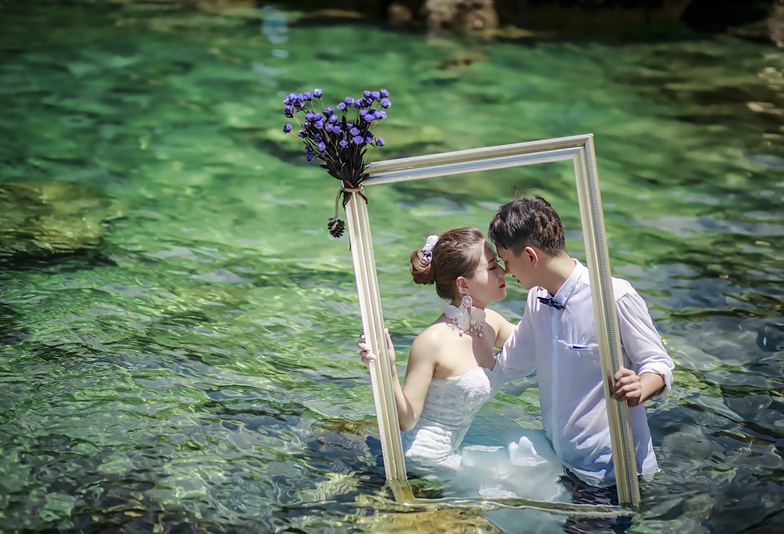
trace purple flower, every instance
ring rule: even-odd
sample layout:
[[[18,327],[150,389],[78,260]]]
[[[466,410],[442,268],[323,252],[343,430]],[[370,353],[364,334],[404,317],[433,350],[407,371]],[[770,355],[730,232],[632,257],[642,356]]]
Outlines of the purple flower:
[[[316,88],[311,92],[291,93],[283,99],[284,107],[282,114],[293,121],[284,124],[283,133],[290,133],[297,124],[300,128],[297,132],[297,136],[302,139],[307,160],[319,159],[330,175],[356,187],[360,184],[364,176],[365,154],[372,147],[384,146],[384,139],[375,137],[371,130],[374,122],[386,118],[385,109],[391,106],[388,98],[389,92],[383,89],[377,91],[364,90],[358,99],[348,96],[331,107],[324,106],[322,89]]]

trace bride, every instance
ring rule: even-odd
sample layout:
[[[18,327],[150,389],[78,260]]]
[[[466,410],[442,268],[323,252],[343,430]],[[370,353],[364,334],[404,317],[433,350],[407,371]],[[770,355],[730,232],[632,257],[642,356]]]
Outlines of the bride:
[[[499,265],[496,253],[479,230],[472,228],[456,228],[428,238],[425,244],[410,255],[410,270],[416,284],[435,284],[436,293],[447,301],[442,314],[412,342],[403,386],[396,373],[394,348],[388,333],[387,337],[396,404],[405,454],[410,471],[424,478],[435,479],[448,485],[454,482],[465,492],[488,497],[515,497],[550,501],[563,498],[566,490],[557,482],[564,471],[543,434],[521,430],[519,439],[505,447],[473,446],[461,448],[461,444],[478,411],[497,393],[504,381],[502,365],[496,361],[497,351],[511,334],[515,326],[486,305],[506,297],[505,269]],[[362,361],[367,365],[377,357],[360,341]]]

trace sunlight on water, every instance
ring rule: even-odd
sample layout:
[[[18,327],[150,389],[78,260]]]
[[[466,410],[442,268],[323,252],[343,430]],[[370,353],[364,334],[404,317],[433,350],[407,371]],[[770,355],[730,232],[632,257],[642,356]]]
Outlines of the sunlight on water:
[[[781,524],[783,412],[784,148],[782,144],[782,53],[773,47],[714,35],[651,43],[478,41],[407,33],[350,19],[315,19],[269,6],[230,10],[184,9],[174,2],[114,2],[103,5],[0,3],[0,222],[0,384],[0,526],[3,530],[246,531],[516,531],[519,524],[601,533],[601,522],[523,511],[399,510],[386,491],[369,379],[355,352],[360,322],[348,240],[333,240],[326,231],[339,184],[305,158],[297,138],[283,135],[283,96],[321,86],[330,103],[368,88],[387,87],[394,104],[381,128],[387,143],[369,158],[376,160],[594,132],[613,272],[639,288],[677,365],[673,394],[650,404],[649,419],[662,473],[643,487],[643,512],[631,519],[633,532],[735,532]],[[369,188],[369,207],[385,316],[398,348],[401,375],[408,345],[441,308],[433,292],[411,284],[407,256],[429,234],[468,224],[484,230],[495,208],[519,190],[545,194],[563,215],[570,251],[583,257],[577,198],[570,165],[548,165]],[[486,407],[466,440],[482,444],[521,428],[540,429],[534,379],[515,382]],[[514,321],[525,300],[518,287],[496,309]],[[463,66],[447,66],[470,53],[479,58]],[[439,487],[416,487],[424,495],[439,496]]]

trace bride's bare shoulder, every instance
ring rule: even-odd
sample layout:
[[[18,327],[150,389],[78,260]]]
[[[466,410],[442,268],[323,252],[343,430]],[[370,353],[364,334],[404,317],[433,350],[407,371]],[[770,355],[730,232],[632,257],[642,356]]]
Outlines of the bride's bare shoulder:
[[[420,350],[435,351],[441,347],[444,343],[446,333],[450,331],[450,325],[444,322],[437,321],[420,333],[415,339],[412,345],[412,349],[415,347]]]

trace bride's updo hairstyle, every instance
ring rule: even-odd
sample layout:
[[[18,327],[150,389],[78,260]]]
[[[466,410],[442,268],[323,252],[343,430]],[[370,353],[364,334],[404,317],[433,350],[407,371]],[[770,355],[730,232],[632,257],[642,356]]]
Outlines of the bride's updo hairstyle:
[[[438,297],[451,300],[457,296],[455,282],[459,275],[468,278],[473,276],[481,260],[486,240],[479,230],[469,227],[463,227],[446,231],[439,236],[437,241],[428,252],[428,247],[424,247],[414,250],[410,257],[410,269],[414,282],[418,284],[435,284]]]

